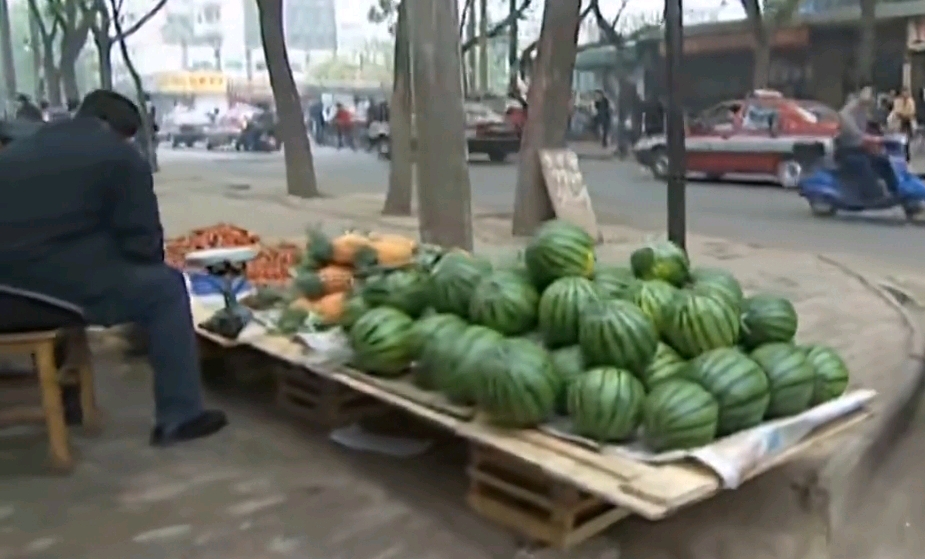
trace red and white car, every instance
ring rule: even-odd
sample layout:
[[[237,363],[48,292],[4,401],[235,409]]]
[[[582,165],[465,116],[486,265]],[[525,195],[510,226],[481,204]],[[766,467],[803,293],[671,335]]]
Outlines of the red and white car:
[[[727,175],[746,175],[757,178],[771,178],[785,188],[796,188],[802,170],[800,165],[794,158],[795,143],[822,142],[830,152],[832,140],[839,130],[839,119],[836,111],[819,102],[790,99],[775,91],[759,90],[745,99],[727,101],[709,108],[687,123],[686,138],[686,165],[688,173],[701,175],[717,180]],[[653,136],[642,139],[633,147],[636,160],[649,168],[657,178],[666,178],[668,168],[668,160],[665,136]]]

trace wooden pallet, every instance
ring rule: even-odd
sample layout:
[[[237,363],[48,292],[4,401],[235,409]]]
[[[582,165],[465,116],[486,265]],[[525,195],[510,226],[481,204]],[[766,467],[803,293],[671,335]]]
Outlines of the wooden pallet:
[[[529,540],[561,549],[570,548],[601,532],[631,514],[628,510],[612,505],[599,498],[549,476],[539,468],[484,445],[472,444],[470,448],[470,464],[467,470],[470,483],[466,501],[476,512],[490,520],[513,530]]]
[[[366,394],[352,390],[335,379],[289,363],[280,363],[277,367],[277,403],[282,410],[298,418],[322,427],[334,427],[348,424],[368,416],[384,413],[388,408],[378,400]]]

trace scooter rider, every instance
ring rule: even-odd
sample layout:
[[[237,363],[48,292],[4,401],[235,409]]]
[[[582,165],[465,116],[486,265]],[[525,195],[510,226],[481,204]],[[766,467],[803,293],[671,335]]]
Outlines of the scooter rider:
[[[839,112],[840,122],[839,132],[834,141],[835,150],[834,154],[836,162],[840,168],[848,174],[851,180],[845,181],[843,186],[849,191],[845,193],[862,200],[871,200],[882,198],[885,194],[874,168],[873,159],[876,155],[872,154],[864,147],[865,131],[871,118],[871,111],[874,107],[874,95],[870,85],[861,88],[857,94],[850,97],[844,106]]]

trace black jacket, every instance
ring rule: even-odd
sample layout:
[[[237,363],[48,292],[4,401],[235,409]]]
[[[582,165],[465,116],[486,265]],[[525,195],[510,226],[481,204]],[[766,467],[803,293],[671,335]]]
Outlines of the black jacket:
[[[131,279],[134,265],[163,263],[163,234],[150,166],[134,148],[94,119],[82,117],[47,125],[31,136],[12,143],[0,151],[0,240],[0,283],[35,291],[81,305],[95,322],[105,324],[124,315],[123,305],[128,304],[119,288]]]

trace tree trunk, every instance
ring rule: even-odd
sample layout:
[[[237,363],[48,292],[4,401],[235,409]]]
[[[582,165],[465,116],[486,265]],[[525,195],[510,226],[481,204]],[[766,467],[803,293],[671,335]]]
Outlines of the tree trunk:
[[[560,148],[565,146],[565,136],[569,118],[573,72],[577,49],[580,6],[579,1],[546,0],[536,59],[533,64],[527,100],[528,112],[520,154],[513,220],[513,234],[518,235],[530,235],[544,221],[554,217],[554,211],[545,187],[539,159],[539,150],[547,148]]]
[[[411,144],[412,134],[411,116],[413,112],[413,106],[411,86],[411,64],[409,34],[408,10],[404,4],[411,0],[405,0],[399,5],[395,31],[395,40],[393,70],[393,90],[390,107],[389,120],[391,159],[390,164],[389,185],[383,211],[384,215],[411,215],[414,170]]]
[[[279,139],[283,145],[286,166],[287,186],[288,194],[307,198],[319,196],[311,150],[298,92],[292,73],[284,40],[282,0],[258,0],[257,4],[259,13],[262,44],[266,59],[266,64],[277,112]]]
[[[153,136],[153,127],[147,107],[146,98],[141,77],[134,65],[130,55],[121,25],[118,17],[114,17],[113,21],[120,50],[124,63],[134,85],[136,96],[136,101],[141,115],[142,127],[136,138],[151,167],[152,172],[156,172],[158,168],[156,153],[152,140]]]
[[[43,51],[38,23],[30,8],[29,19],[29,27],[30,31],[29,38],[32,60],[34,83],[33,95],[36,100],[45,94],[44,81],[42,77],[43,62],[42,55]]]
[[[860,0],[861,16],[859,24],[859,42],[857,54],[856,79],[858,85],[872,82],[873,72],[876,56],[876,8],[877,0]]]
[[[108,35],[102,36],[101,33],[99,37],[95,36],[94,40],[97,50],[100,89],[113,90],[113,72],[111,56],[112,42]]]
[[[64,94],[64,98],[68,103],[77,101],[81,98],[77,82],[76,71],[76,60],[62,65],[60,69],[61,83]]]
[[[470,49],[463,63],[464,77],[465,82],[464,95],[467,96],[477,90],[478,85],[476,80],[477,72],[477,53],[476,49]],[[477,25],[475,5],[471,4],[466,23],[466,39],[471,40],[475,38],[477,34]],[[479,0],[472,0],[474,2]]]
[[[461,78],[462,57],[457,27],[459,19],[457,3],[444,0],[414,0],[409,6],[408,20],[413,27],[411,35],[413,99],[417,140],[418,194],[421,238],[424,242],[472,250],[471,198],[465,131],[465,119]]]
[[[488,41],[488,15],[487,0],[479,0],[479,62],[479,91],[484,94],[489,92],[489,82]]]
[[[62,106],[61,81],[59,73],[54,60],[54,44],[45,44],[43,47],[42,57],[43,75],[45,83],[45,98],[52,106]]]
[[[80,94],[76,76],[76,66],[77,60],[86,43],[90,30],[89,22],[81,22],[73,29],[64,31],[60,43],[60,52],[58,64],[59,71],[66,100],[76,102],[80,100]]]
[[[765,32],[755,38],[754,54],[753,89],[764,89],[768,87],[771,57],[771,45],[769,33]]]
[[[17,93],[17,87],[13,48],[11,32],[11,26],[9,5],[7,0],[0,0],[0,58],[2,58],[2,68],[4,76],[4,85],[6,96],[6,100],[11,101]]]
[[[518,44],[519,30],[518,20],[514,19],[509,27],[508,46],[509,80],[509,91],[518,91],[519,64],[519,48]],[[517,0],[509,0],[509,13],[514,14],[517,10]]]

